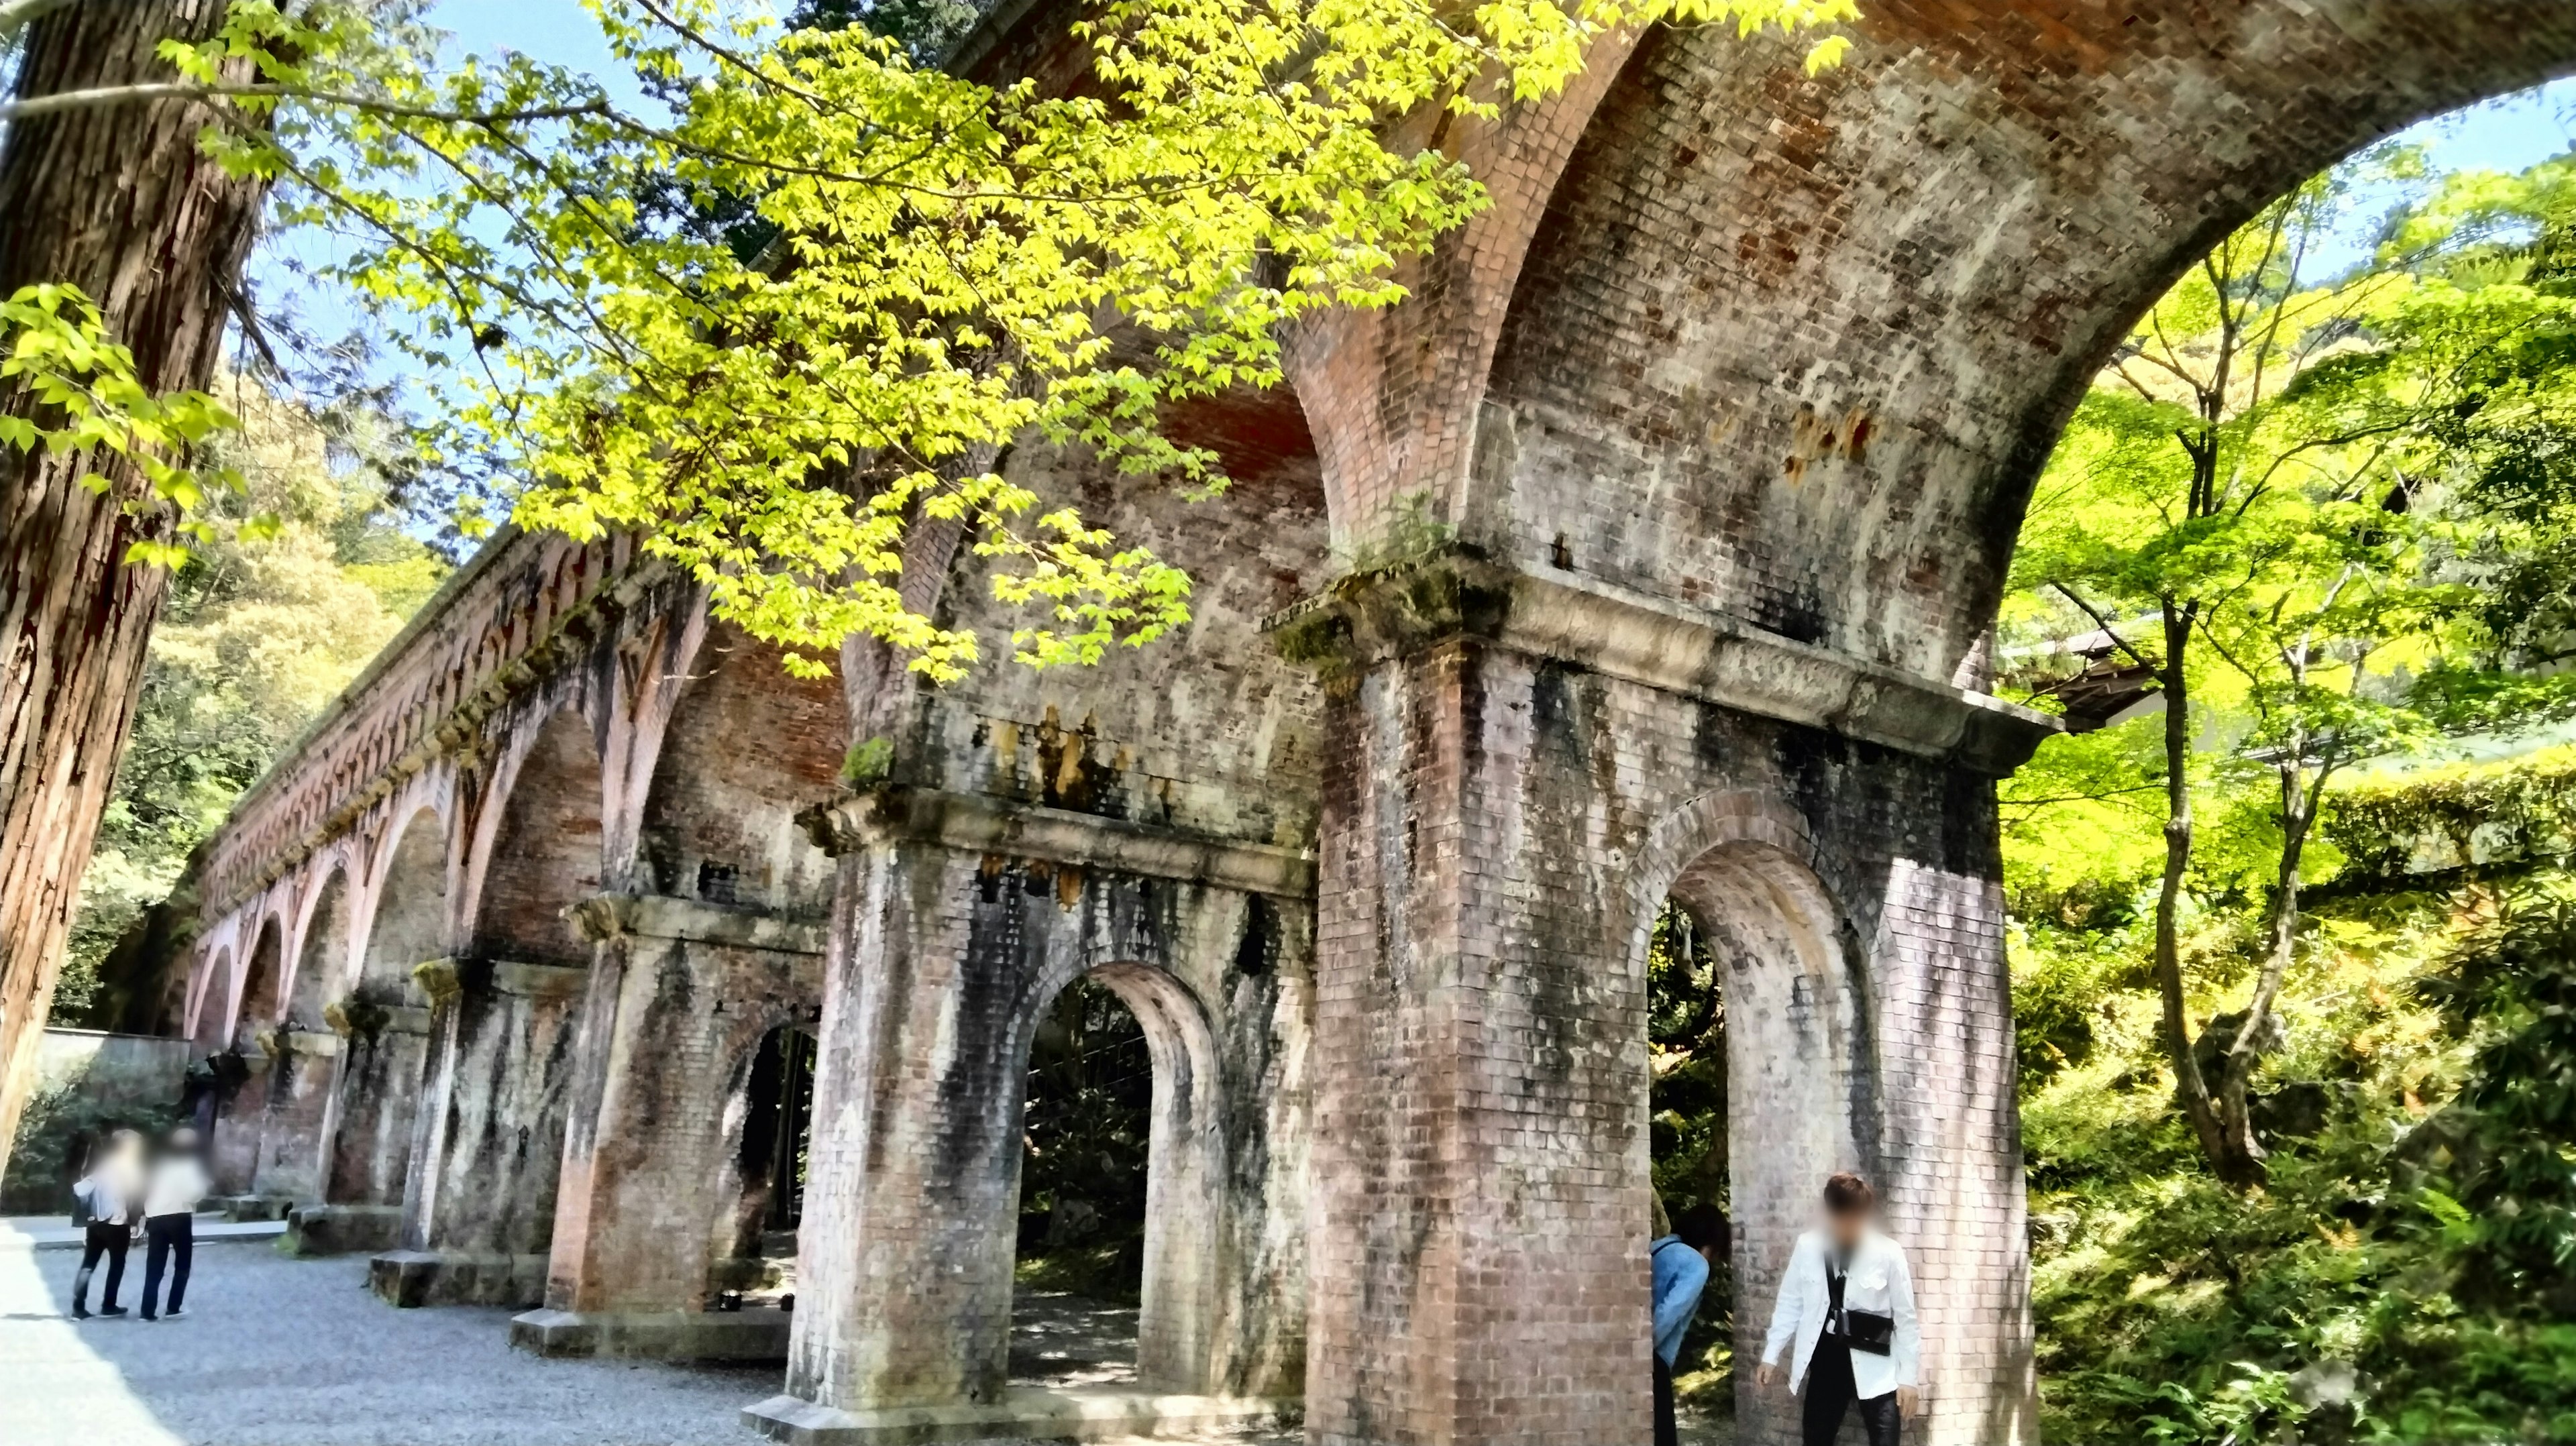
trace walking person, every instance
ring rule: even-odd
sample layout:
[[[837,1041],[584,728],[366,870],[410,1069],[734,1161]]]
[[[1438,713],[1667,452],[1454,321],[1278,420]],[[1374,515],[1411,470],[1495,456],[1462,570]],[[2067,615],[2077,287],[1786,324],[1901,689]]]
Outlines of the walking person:
[[[71,1316],[79,1320],[93,1317],[87,1306],[88,1289],[96,1267],[103,1255],[109,1265],[99,1315],[117,1317],[128,1313],[118,1302],[130,1239],[144,1195],[145,1177],[141,1135],[131,1129],[112,1133],[86,1173],[72,1186],[77,1204],[76,1219],[84,1226],[83,1257],[74,1278]]]
[[[1678,1428],[1673,1373],[1684,1338],[1719,1257],[1728,1250],[1729,1226],[1723,1213],[1705,1204],[1684,1211],[1673,1231],[1651,1242],[1654,1425],[1656,1446],[1678,1446]]]
[[[1877,1229],[1875,1193],[1863,1178],[1845,1171],[1831,1176],[1823,1190],[1823,1225],[1798,1237],[1782,1285],[1754,1382],[1765,1390],[1778,1378],[1781,1353],[1795,1343],[1788,1379],[1792,1393],[1805,1386],[1801,1433],[1805,1446],[1832,1446],[1848,1408],[1857,1407],[1870,1446],[1898,1446],[1902,1419],[1919,1409],[1919,1328],[1909,1268],[1902,1249]]]
[[[194,1212],[212,1186],[203,1166],[198,1133],[185,1126],[173,1130],[151,1171],[143,1205],[147,1255],[141,1306],[143,1320],[181,1317],[192,1261]],[[155,1314],[165,1262],[172,1268],[166,1308]]]

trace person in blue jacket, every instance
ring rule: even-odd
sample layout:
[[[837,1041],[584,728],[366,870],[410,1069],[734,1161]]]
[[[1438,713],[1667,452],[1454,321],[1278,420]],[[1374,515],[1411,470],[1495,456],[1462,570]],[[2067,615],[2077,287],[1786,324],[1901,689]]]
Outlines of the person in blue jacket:
[[[1672,1373],[1684,1338],[1717,1260],[1729,1249],[1730,1226],[1724,1214],[1705,1203],[1682,1212],[1672,1231],[1649,1245],[1652,1272],[1653,1378],[1656,1446],[1679,1446]]]

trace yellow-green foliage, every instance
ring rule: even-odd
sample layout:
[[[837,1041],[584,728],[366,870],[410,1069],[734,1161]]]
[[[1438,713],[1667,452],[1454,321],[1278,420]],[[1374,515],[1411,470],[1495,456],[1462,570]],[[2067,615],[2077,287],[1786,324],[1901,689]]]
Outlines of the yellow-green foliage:
[[[249,541],[220,528],[183,563],[151,643],[132,735],[85,879],[70,952],[55,998],[56,1018],[76,1018],[93,991],[96,964],[140,911],[169,892],[190,850],[220,821],[235,799],[399,629],[445,576],[448,564],[382,513],[380,486],[365,474],[334,462],[323,430],[302,406],[234,377],[219,391],[244,425],[221,442],[221,461],[244,480],[244,492],[210,503],[214,509],[275,519],[267,540]]]
[[[2515,864],[2568,853],[2576,844],[2576,745],[2562,745],[2504,759],[2384,772],[2365,777],[2330,799],[2324,816],[2327,830],[2356,871],[2383,877],[2493,863]]]

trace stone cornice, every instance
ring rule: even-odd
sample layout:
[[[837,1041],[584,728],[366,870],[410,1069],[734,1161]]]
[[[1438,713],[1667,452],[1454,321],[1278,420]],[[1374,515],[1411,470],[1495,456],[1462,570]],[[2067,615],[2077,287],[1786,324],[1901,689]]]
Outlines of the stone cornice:
[[[682,940],[729,947],[818,955],[825,949],[826,929],[822,922],[781,915],[762,910],[721,906],[675,896],[602,893],[580,901],[565,912],[585,938],[601,942],[624,936]]]
[[[1311,852],[1271,845],[1204,838],[1128,821],[1020,803],[992,796],[897,786],[889,786],[807,810],[798,817],[818,847],[839,856],[894,842],[932,843],[966,852],[1033,858],[1082,868],[1195,882],[1300,900],[1312,896],[1316,870]]]
[[[1563,661],[1600,674],[1952,763],[1993,776],[2009,774],[2060,727],[2055,718],[1982,694],[1949,687],[1765,630],[1725,614],[1687,606],[1567,571],[1523,572],[1459,552],[1445,552],[1403,565],[1356,574],[1264,621],[1286,657],[1344,675],[1451,636],[1472,635],[1529,655]]]

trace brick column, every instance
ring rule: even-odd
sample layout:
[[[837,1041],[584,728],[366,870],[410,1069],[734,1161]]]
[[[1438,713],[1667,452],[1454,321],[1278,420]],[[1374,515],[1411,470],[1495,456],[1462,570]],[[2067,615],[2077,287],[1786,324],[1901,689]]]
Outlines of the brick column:
[[[1177,1434],[1276,1420],[1300,1367],[1301,1181],[1308,1143],[1301,1072],[1310,1046],[1304,909],[1312,866],[1295,850],[1198,838],[1124,821],[924,789],[888,788],[807,818],[841,858],[828,943],[794,1328],[784,1393],[746,1408],[748,1424],[802,1446],[894,1440]],[[1119,994],[1143,1028],[1155,1069],[1137,1391],[1007,1391],[1026,1057],[1040,1014],[1065,986],[1087,974]]]
[[[1019,1153],[1021,962],[1009,947],[970,948],[968,903],[976,888],[976,860],[934,845],[899,844],[843,857],[825,971],[806,1197],[799,1293],[786,1387],[788,1394],[834,1410],[1000,1401],[1006,1384]]]
[[[586,969],[506,961],[471,961],[423,984],[435,1001],[429,1087],[422,1099],[405,1189],[401,1250],[374,1258],[370,1279],[377,1294],[399,1305],[462,1303],[532,1305],[541,1300],[565,1117],[565,1103]]]
[[[783,1359],[790,1320],[778,1310],[707,1313],[715,1269],[742,1251],[741,1134],[752,1059],[770,1029],[791,1024],[811,1026],[819,993],[820,924],[657,896],[602,896],[583,906],[579,917],[598,942],[572,1074],[544,1305],[514,1321],[513,1342],[545,1354]]]
[[[1317,937],[1317,1089],[1307,1421],[1317,1446],[1629,1446],[1650,1436],[1647,1072],[1643,959],[1656,910],[1675,898],[1725,942],[1738,1352],[1757,1349],[1789,1250],[1828,1172],[1857,1167],[1875,1178],[1918,1274],[1932,1442],[1995,1446],[2035,1435],[2008,987],[2003,958],[1990,777],[2045,727],[1995,706],[1772,637],[1459,559],[1435,560],[1344,588],[1282,624],[1284,646],[1324,668],[1330,684]],[[1794,1404],[1744,1393],[1738,1423],[1747,1444],[1794,1440]]]
[[[343,1041],[331,1032],[279,1028],[272,1036],[281,1052],[272,1060],[252,1192],[298,1203],[317,1202],[321,1197],[325,1146],[324,1131]]]
[[[1454,638],[1376,667],[1335,693],[1324,798],[1317,985],[1318,1095],[1307,1418],[1313,1443],[1617,1446],[1649,1439],[1644,1001],[1608,916],[1626,908],[1581,886],[1588,860],[1546,849],[1516,805],[1532,739],[1528,673],[1485,642]]]

